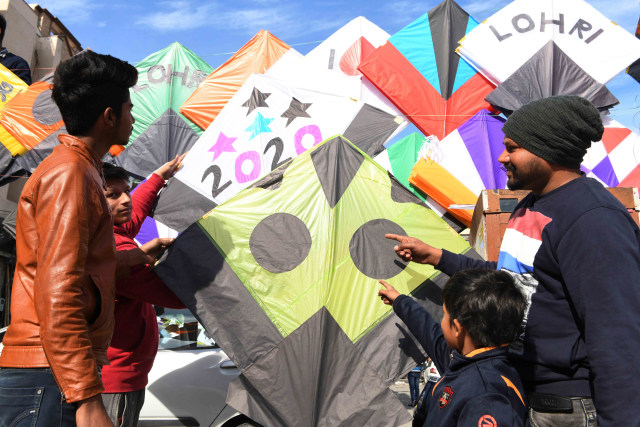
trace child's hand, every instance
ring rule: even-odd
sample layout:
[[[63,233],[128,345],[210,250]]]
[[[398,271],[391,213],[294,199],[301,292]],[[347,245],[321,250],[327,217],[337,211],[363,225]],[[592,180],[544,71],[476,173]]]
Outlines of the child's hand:
[[[173,177],[178,170],[182,164],[182,162],[187,153],[183,153],[166,163],[154,172],[159,176],[166,181]]]
[[[392,305],[394,301],[400,294],[395,288],[383,280],[379,280],[378,282],[386,288],[383,290],[379,290],[378,295],[384,303],[388,305]]]

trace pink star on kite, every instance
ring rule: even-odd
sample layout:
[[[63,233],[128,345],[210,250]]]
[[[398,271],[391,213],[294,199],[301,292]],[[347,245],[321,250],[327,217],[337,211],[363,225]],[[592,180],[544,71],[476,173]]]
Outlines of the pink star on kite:
[[[220,132],[219,136],[216,142],[207,152],[213,152],[214,156],[212,161],[214,161],[224,152],[236,152],[235,147],[234,149],[233,144],[237,138],[228,137],[221,132]]]

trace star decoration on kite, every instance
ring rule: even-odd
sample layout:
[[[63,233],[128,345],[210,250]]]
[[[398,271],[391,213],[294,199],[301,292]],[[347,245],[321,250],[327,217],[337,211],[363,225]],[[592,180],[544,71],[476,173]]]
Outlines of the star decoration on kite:
[[[286,118],[287,118],[287,122],[285,126],[288,126],[295,118],[300,117],[305,117],[309,118],[311,117],[306,111],[313,103],[303,103],[296,99],[297,98],[292,98],[289,108],[280,116]]]
[[[248,108],[247,116],[254,110],[260,107],[269,107],[265,100],[272,94],[268,93],[263,93],[258,89],[254,87],[251,95],[249,98],[242,106]]]
[[[237,138],[232,137],[228,137],[221,131],[216,142],[208,151],[214,153],[214,156],[212,162],[216,160],[223,152],[236,152],[235,147],[234,149],[233,144]]]
[[[269,127],[270,123],[275,119],[269,118],[265,118],[261,113],[257,113],[257,114],[253,122],[245,131],[251,132],[250,140],[256,136],[262,133],[273,132]]]

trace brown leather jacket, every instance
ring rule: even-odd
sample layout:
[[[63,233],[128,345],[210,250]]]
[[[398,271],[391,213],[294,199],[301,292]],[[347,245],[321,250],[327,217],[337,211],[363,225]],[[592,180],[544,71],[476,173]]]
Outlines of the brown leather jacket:
[[[104,194],[101,161],[86,143],[69,135],[59,135],[60,144],[38,167],[25,185],[18,204],[16,245],[17,261],[11,299],[11,323],[3,340],[4,347],[0,356],[0,367],[28,368],[51,367],[55,378],[67,402],[75,402],[101,393],[103,388],[97,367],[108,363],[106,355],[113,329],[114,304],[115,248],[111,211]]]

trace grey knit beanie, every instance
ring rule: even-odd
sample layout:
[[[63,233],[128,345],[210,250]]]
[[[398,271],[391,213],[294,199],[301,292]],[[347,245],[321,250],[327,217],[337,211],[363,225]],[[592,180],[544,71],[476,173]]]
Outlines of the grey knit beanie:
[[[504,135],[532,153],[552,163],[578,170],[586,152],[592,142],[601,140],[604,129],[598,110],[586,99],[576,96],[555,96],[530,102],[517,110],[509,117],[503,127]]]

